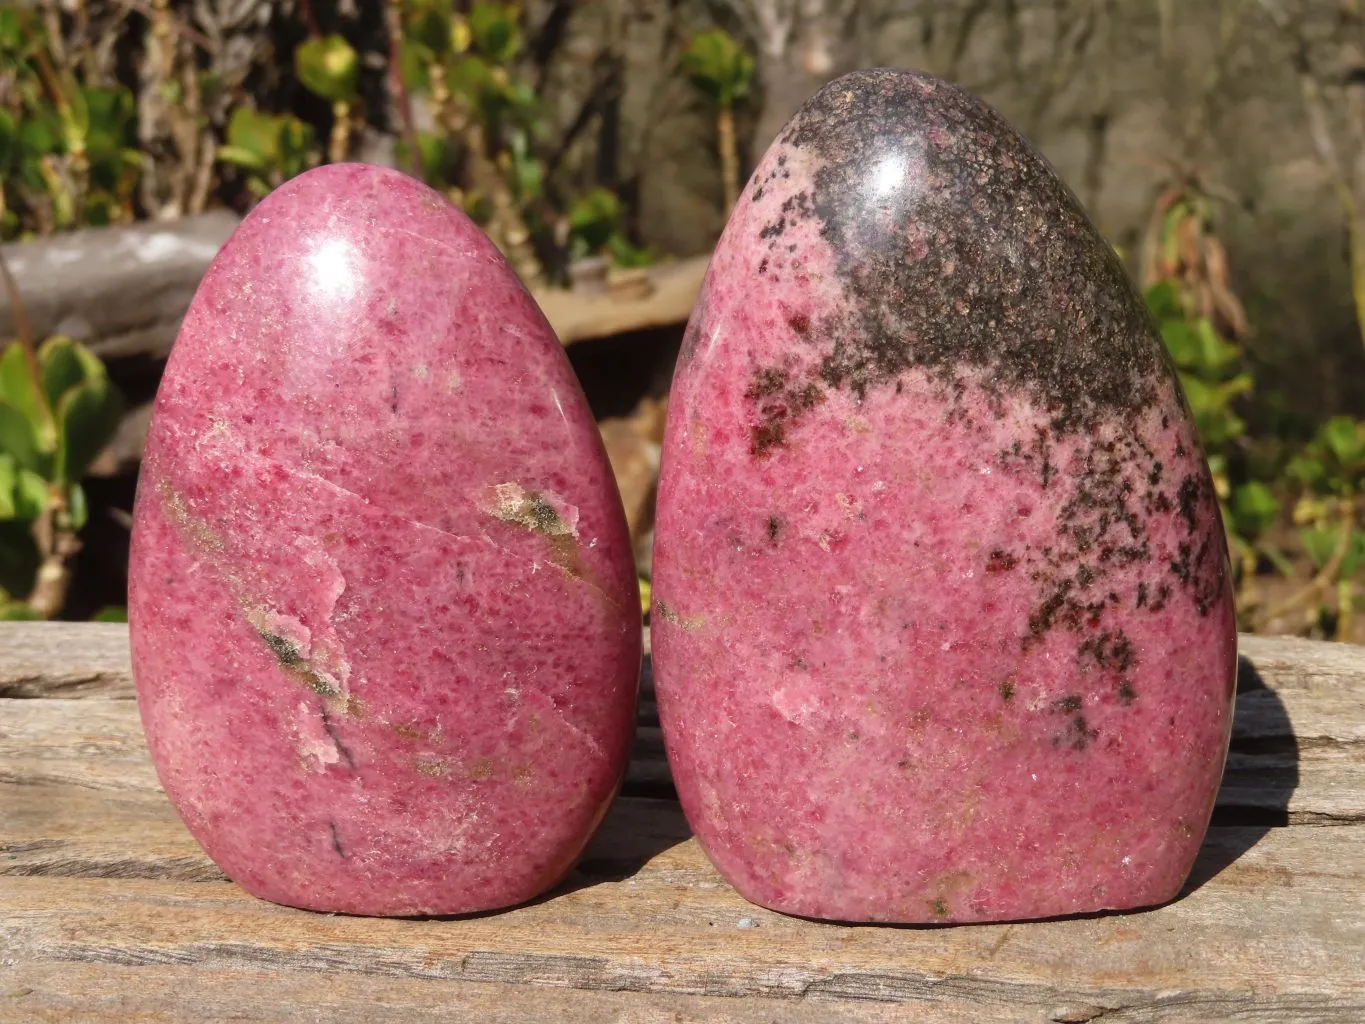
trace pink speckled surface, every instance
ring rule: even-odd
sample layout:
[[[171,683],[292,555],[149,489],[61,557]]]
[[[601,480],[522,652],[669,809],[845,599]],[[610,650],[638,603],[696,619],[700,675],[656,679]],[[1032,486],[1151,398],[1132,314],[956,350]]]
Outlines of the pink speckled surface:
[[[1212,809],[1229,739],[1235,667],[1234,615],[1217,504],[1174,374],[1117,260],[1040,158],[993,113],[965,94],[921,75],[872,71],[835,81],[798,115],[756,169],[716,251],[674,383],[663,457],[654,561],[653,653],[660,714],[675,782],[694,832],[723,875],[748,899],[782,912],[855,921],[954,922],[1032,918],[1159,903],[1176,895],[1193,862]]]
[[[513,905],[545,891],[570,869],[613,797],[626,764],[634,717],[641,637],[633,565],[618,495],[589,410],[566,358],[539,310],[487,238],[434,192],[394,171],[336,164],[303,175],[274,192],[247,218],[212,264],[193,301],[159,390],[135,510],[129,610],[138,698],[151,752],[165,789],[194,836],[231,879],[265,899],[312,909],[374,915],[457,913]]]

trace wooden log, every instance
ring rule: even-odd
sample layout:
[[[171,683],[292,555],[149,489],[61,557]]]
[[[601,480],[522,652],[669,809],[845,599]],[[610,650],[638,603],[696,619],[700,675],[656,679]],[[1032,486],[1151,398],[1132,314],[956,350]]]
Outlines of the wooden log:
[[[15,278],[36,340],[54,334],[66,334],[84,342],[104,359],[138,355],[164,356],[169,351],[191,299],[209,263],[237,225],[237,218],[230,211],[215,211],[166,224],[152,223],[82,230],[4,246],[2,252]],[[12,337],[16,329],[8,296],[0,294],[0,338]]]
[[[173,222],[86,229],[0,247],[16,279],[34,335],[39,339],[55,333],[70,335],[87,344],[105,360],[139,355],[162,359],[168,355],[188,305],[208,265],[239,222],[234,213],[219,210]],[[584,294],[563,289],[540,289],[534,295],[564,344],[684,322],[689,317],[710,257],[702,256],[651,267],[652,293],[639,299],[618,300],[606,293]],[[12,337],[16,328],[7,295],[0,294],[0,338]]]

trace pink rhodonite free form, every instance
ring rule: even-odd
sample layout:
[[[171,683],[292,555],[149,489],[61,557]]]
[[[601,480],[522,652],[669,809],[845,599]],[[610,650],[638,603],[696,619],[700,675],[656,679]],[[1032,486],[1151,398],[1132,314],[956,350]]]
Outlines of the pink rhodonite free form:
[[[1235,664],[1234,618],[1217,499],[1172,367],[1118,259],[1050,168],[996,113],[958,89],[920,74],[877,70],[840,78],[807,103],[766,154],[730,218],[688,330],[669,406],[654,557],[653,650],[660,714],[675,781],[692,827],[719,870],[746,898],[780,911],[854,921],[933,922],[1019,919],[1153,904],[1174,897],[1190,869],[1211,813],[1229,738]]]
[[[135,512],[130,598],[134,668],[145,730],[163,786],[195,837],[230,878],[265,899],[317,910],[379,915],[457,913],[517,904],[547,890],[571,868],[614,795],[628,757],[641,647],[633,565],[618,495],[587,404],[551,328],[495,248],[471,221],[426,186],[392,171],[338,164],[305,174],[275,191],[244,221],[211,266],[186,317],[157,398]]]

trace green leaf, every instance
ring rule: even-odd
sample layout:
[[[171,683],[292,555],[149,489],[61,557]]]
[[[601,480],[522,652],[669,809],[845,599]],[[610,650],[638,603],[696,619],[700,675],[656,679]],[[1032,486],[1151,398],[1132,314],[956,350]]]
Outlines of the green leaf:
[[[753,79],[754,61],[733,37],[723,30],[714,29],[700,33],[693,38],[681,58],[681,67],[694,86],[711,98],[723,109],[729,108],[748,94]]]
[[[521,36],[514,7],[495,3],[476,3],[470,11],[469,20],[473,49],[498,64],[507,65],[514,59],[521,47]]]
[[[223,145],[217,149],[216,154],[218,159],[230,164],[250,170],[261,171],[267,167],[264,159],[255,153],[242,147],[230,145]]]
[[[0,400],[0,451],[9,454],[18,466],[42,473],[49,469],[49,458],[41,449],[32,423],[24,414],[5,401]]]
[[[33,534],[31,521],[17,517],[11,520],[0,519],[0,593],[27,595],[31,590],[41,558]]]
[[[432,61],[449,52],[452,37],[451,4],[448,0],[415,0],[405,5],[410,11],[404,39],[424,48],[431,54]]]
[[[1220,337],[1209,319],[1201,318],[1195,322],[1194,331],[1197,342],[1198,363],[1205,376],[1220,377],[1240,359],[1240,351],[1237,346]]]
[[[1144,296],[1146,303],[1154,318],[1160,322],[1168,320],[1184,320],[1178,288],[1170,281],[1161,281],[1148,289]]]
[[[1338,541],[1338,529],[1329,528],[1306,528],[1299,531],[1299,539],[1305,551],[1313,562],[1316,569],[1320,569],[1330,560]]]
[[[132,130],[135,114],[135,101],[130,89],[85,88],[81,92],[89,112],[90,125],[86,146],[92,177],[103,188],[114,188],[129,161],[129,147],[135,140]]]
[[[1160,326],[1162,339],[1173,360],[1181,370],[1190,370],[1197,368],[1199,356],[1198,338],[1192,325],[1183,320],[1171,319],[1162,322]]]
[[[622,268],[637,268],[651,266],[654,262],[654,254],[651,249],[632,246],[621,234],[614,234],[608,242],[608,249],[613,265]]]
[[[461,57],[456,63],[448,77],[449,85],[452,91],[463,95],[473,102],[482,102],[489,90],[492,79],[489,67],[485,60],[473,55]]]
[[[320,38],[308,39],[295,50],[295,70],[300,82],[311,92],[330,102],[352,102],[356,99],[360,65],[357,52],[342,36],[335,34]]]
[[[30,422],[35,439],[42,439],[48,421],[43,397],[34,381],[21,343],[15,340],[0,353],[0,399],[22,414]]]
[[[30,522],[39,518],[46,510],[50,502],[51,494],[50,485],[44,477],[30,470],[21,468],[16,475],[14,493],[15,519]]]
[[[434,186],[444,186],[450,183],[453,169],[452,160],[452,151],[449,140],[445,135],[423,131],[415,132],[423,180]]]
[[[233,112],[227,126],[227,146],[219,148],[219,156],[232,162],[239,162],[224,155],[224,149],[228,150],[235,156],[249,155],[250,164],[244,162],[240,164],[255,169],[263,169],[276,163],[279,153],[280,117],[239,105]]]
[[[1358,423],[1349,416],[1337,416],[1329,420],[1320,430],[1320,436],[1324,444],[1343,468],[1349,471],[1357,463],[1365,460],[1365,424]]]
[[[1274,524],[1280,513],[1280,504],[1278,499],[1267,485],[1257,481],[1252,481],[1239,486],[1234,490],[1231,501],[1234,529],[1238,535],[1253,541],[1260,536]]]
[[[57,481],[70,483],[77,482],[115,433],[124,408],[121,396],[106,380],[95,380],[75,388],[64,397],[58,409],[59,433],[54,477]]]
[[[17,468],[13,457],[5,453],[0,453],[0,520],[14,519],[16,514],[15,491],[17,480]]]
[[[49,408],[56,408],[61,398],[73,387],[84,382],[86,378],[86,367],[78,353],[79,345],[70,339],[62,336],[55,336],[46,340],[39,348],[38,358],[43,378],[43,388]]]
[[[12,6],[0,7],[0,48],[11,53],[16,53],[24,49],[24,45],[28,40],[28,29],[20,11]]]
[[[1321,490],[1326,480],[1326,468],[1319,457],[1307,450],[1292,457],[1285,469],[1285,475],[1289,478],[1297,481],[1316,491]]]
[[[313,128],[293,115],[286,115],[281,122],[279,137],[279,169],[285,179],[291,178],[301,173],[309,167],[314,137]]]
[[[437,60],[437,55],[430,47],[417,40],[406,38],[400,43],[398,57],[399,75],[405,87],[416,93],[425,93],[430,87],[429,69]]]
[[[71,527],[75,531],[79,532],[88,521],[89,513],[87,498],[83,488],[79,483],[74,483],[69,486],[67,497],[67,504]]]
[[[91,622],[124,623],[128,621],[127,607],[121,606],[114,606],[110,605],[103,608],[91,618]]]
[[[62,146],[62,123],[51,111],[29,111],[21,118],[18,129],[19,142],[27,158],[34,160],[42,156],[59,152]]]
[[[581,197],[571,206],[568,217],[571,238],[581,240],[582,248],[589,253],[598,253],[617,231],[621,215],[621,204],[619,198],[609,190],[600,187],[593,189]]]

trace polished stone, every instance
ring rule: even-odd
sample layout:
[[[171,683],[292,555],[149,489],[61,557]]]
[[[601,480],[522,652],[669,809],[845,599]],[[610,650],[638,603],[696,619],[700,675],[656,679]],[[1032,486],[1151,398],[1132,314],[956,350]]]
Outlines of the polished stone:
[[[857,921],[954,922],[1031,918],[1159,903],[1175,896],[1190,869],[1210,815],[1229,739],[1235,664],[1233,604],[1217,501],[1174,371],[1117,257],[1046,162],[997,114],[958,88],[917,73],[870,70],[835,80],[798,113],[763,158],[729,220],[689,327],[672,394],[662,461],[654,567],[653,648],[660,714],[674,778],[691,825],[720,871],[749,900],[790,913]]]
[[[138,696],[151,751],[165,789],[196,839],[231,878],[265,899],[312,909],[378,915],[457,913],[511,905],[538,895],[569,871],[619,787],[631,742],[640,651],[638,598],[623,512],[592,415],[552,329],[495,248],[470,220],[425,186],[392,171],[336,164],[305,174],[272,193],[242,224],[209,269],[193,301],[158,393],[137,500],[130,584],[130,619]]]

